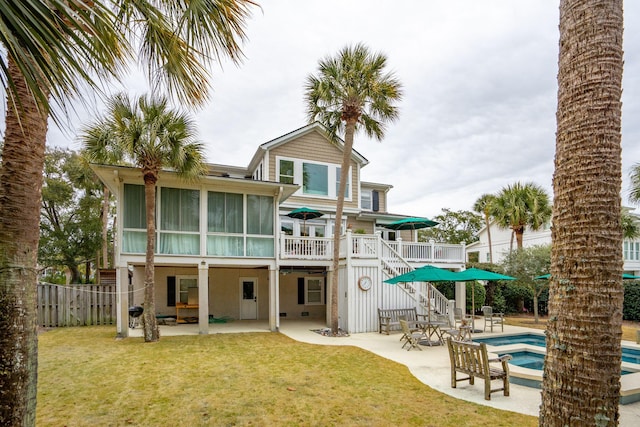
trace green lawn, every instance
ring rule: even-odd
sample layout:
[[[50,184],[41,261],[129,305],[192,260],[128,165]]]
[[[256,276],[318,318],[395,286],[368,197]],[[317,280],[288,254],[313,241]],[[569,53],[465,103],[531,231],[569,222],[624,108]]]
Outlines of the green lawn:
[[[39,336],[39,368],[37,426],[200,426],[287,425],[323,426],[327,425],[406,426],[536,426],[538,418],[499,410],[455,399],[431,389],[412,376],[406,367],[355,347],[323,346],[299,343],[279,333],[220,334],[161,338],[159,343],[145,344],[140,337],[116,341],[114,327],[76,327],[49,331]]]

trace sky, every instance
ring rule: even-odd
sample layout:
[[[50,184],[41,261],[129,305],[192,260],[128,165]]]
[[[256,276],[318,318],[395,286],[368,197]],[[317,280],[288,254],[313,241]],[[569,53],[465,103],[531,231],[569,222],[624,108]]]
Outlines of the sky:
[[[403,83],[403,99],[398,103],[400,119],[388,125],[383,141],[370,140],[363,134],[356,134],[354,148],[371,162],[362,171],[362,180],[394,185],[387,198],[390,213],[432,217],[442,213],[442,209],[471,210],[475,200],[485,193],[497,193],[505,186],[519,181],[540,184],[551,196],[556,125],[559,0],[458,0],[454,1],[310,0],[258,0],[262,10],[255,8],[246,28],[248,39],[243,48],[246,58],[239,67],[228,61],[213,69],[211,102],[193,114],[208,162],[246,167],[259,145],[305,125],[304,83],[308,75],[316,73],[319,60],[336,54],[341,48],[360,42],[388,57],[388,69]],[[640,2],[628,0],[625,4],[625,66],[623,82],[623,204],[628,205],[629,170],[640,158]],[[48,145],[81,148],[72,131],[62,132],[51,125]],[[134,74],[124,85],[129,93],[140,96],[147,90],[143,79]],[[95,112],[79,112],[77,128],[91,120]]]

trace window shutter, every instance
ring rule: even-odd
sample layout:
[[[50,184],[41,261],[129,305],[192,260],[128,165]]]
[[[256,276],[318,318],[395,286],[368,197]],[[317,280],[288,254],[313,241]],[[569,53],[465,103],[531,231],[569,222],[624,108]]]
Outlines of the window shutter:
[[[176,277],[174,276],[168,276],[167,279],[167,306],[170,307],[175,307],[176,305]]]
[[[376,212],[379,211],[379,193],[377,190],[373,190],[372,193],[372,210]]]
[[[302,277],[298,278],[298,304],[300,305],[304,305],[305,301],[304,286],[304,279],[305,278]]]

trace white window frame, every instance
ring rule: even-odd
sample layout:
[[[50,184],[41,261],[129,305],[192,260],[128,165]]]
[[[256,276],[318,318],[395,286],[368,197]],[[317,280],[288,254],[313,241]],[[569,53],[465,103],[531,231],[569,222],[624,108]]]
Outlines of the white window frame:
[[[280,163],[282,160],[289,161],[293,161],[294,165],[294,184],[301,186],[294,195],[302,197],[333,200],[337,200],[337,186],[336,171],[342,166],[338,164],[288,157],[276,156],[276,178],[280,181]],[[328,195],[309,194],[304,193],[303,184],[303,163],[319,165],[327,167],[327,187]],[[349,197],[345,197],[345,201],[352,201],[353,193],[352,183],[353,179],[353,168],[349,167],[348,178]]]
[[[372,190],[366,189],[368,190],[361,190],[360,199],[360,206],[362,210],[371,211],[373,211],[373,194]],[[363,198],[365,195],[368,196],[369,207],[365,207],[363,203]]]
[[[181,298],[180,300],[181,292],[182,294],[181,289],[180,282],[185,279],[188,280],[195,280],[196,284],[196,290],[199,286],[199,280],[198,282],[199,277],[196,275],[179,275],[177,276],[176,277],[176,301],[177,303],[181,303]],[[187,292],[187,303],[188,301],[188,290]]]
[[[304,277],[304,291],[305,305],[325,305],[325,282],[324,277],[312,276]],[[309,302],[309,281],[315,281],[319,281],[320,287],[319,291],[312,291],[315,292],[320,292],[320,302]]]

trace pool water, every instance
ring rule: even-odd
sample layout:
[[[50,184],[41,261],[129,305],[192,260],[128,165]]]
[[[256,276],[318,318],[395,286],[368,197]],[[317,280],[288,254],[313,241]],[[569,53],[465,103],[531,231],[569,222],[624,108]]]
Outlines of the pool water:
[[[518,366],[531,369],[539,370],[543,370],[544,360],[544,354],[537,353],[524,350],[525,351],[519,351],[504,353],[499,353],[499,357],[505,354],[509,354],[514,358],[508,363]],[[621,372],[622,376],[623,375],[634,373],[633,371],[623,370]]]
[[[525,333],[523,334],[519,334],[499,337],[479,338],[472,340],[476,342],[483,342],[489,345],[496,346],[500,346],[514,344],[525,344],[542,347],[545,347],[545,335]],[[622,361],[636,364],[640,364],[640,350],[630,348],[622,347]]]

